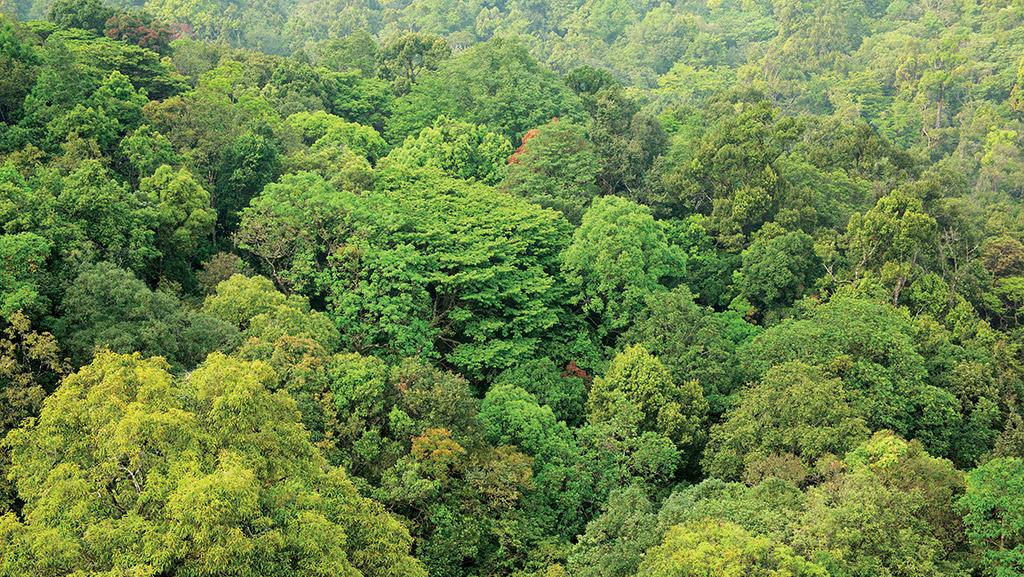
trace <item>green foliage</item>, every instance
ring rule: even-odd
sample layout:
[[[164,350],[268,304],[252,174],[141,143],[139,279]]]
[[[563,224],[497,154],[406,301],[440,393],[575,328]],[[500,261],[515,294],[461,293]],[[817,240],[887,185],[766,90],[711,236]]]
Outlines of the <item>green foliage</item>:
[[[377,132],[371,127],[352,122],[322,111],[315,112],[298,112],[285,119],[285,123],[299,132],[304,143],[314,149],[341,145],[349,148],[359,155],[371,161],[375,161],[384,154],[387,145]]]
[[[591,389],[588,404],[588,412],[592,420],[599,421],[620,410],[623,403],[637,407],[643,415],[641,429],[664,434],[680,448],[687,448],[700,443],[702,439],[702,422],[709,407],[699,385],[694,381],[675,383],[664,365],[641,346],[636,344],[627,348],[613,359],[605,375],[596,378]]]
[[[678,524],[699,522],[704,519],[733,523],[742,527],[753,534],[761,535],[780,542],[791,542],[795,528],[793,519],[798,519],[805,509],[805,494],[791,482],[769,477],[754,486],[715,479],[707,479],[696,485],[676,490],[664,501],[658,515],[658,527],[663,531]]]
[[[279,287],[310,293],[316,287],[314,274],[332,251],[332,245],[342,242],[350,229],[347,201],[348,195],[339,193],[319,175],[307,172],[285,175],[279,182],[269,184],[249,204],[242,212],[240,225],[235,237],[241,247],[250,251],[263,262]]]
[[[722,575],[764,575],[770,577],[793,576],[808,577],[812,576],[825,577],[830,574],[823,568],[796,554],[788,547],[766,538],[752,535],[738,525],[726,522],[708,520],[699,522],[678,525],[669,530],[663,542],[649,551],[640,565],[637,575],[641,577],[666,577],[677,575],[717,574]]]
[[[550,407],[558,419],[572,426],[577,426],[585,420],[585,406],[587,394],[585,378],[561,368],[549,357],[530,360],[505,370],[495,378],[494,385],[508,384],[519,387],[534,395],[540,404]]]
[[[485,436],[492,445],[518,445],[529,453],[543,459],[562,457],[571,449],[571,438],[565,425],[557,422],[549,407],[538,405],[534,397],[522,389],[509,385],[500,385],[490,389],[481,404],[480,419],[483,425]]]
[[[485,126],[512,140],[518,140],[527,130],[557,117],[578,118],[581,112],[578,99],[565,87],[554,73],[538,64],[528,53],[525,46],[512,40],[496,39],[469,49],[443,63],[436,71],[424,75],[409,93],[396,101],[394,114],[388,121],[387,135],[390,142],[398,142],[432,124],[437,117],[446,116]]]
[[[0,15],[0,122],[12,124],[20,118],[24,99],[31,89],[35,79],[38,59],[36,51],[27,41],[25,32],[7,17]]]
[[[947,461],[928,456],[917,442],[909,443],[883,431],[846,457],[846,471],[827,485],[808,492],[807,511],[797,522],[794,540],[798,550],[811,554],[833,574],[880,574],[945,575],[962,571],[953,552],[959,547],[963,538],[961,521],[952,508],[963,489],[963,476]]]
[[[236,274],[216,285],[214,294],[207,296],[203,304],[203,312],[242,330],[247,328],[254,317],[268,312],[288,302],[285,296],[277,291],[268,279],[258,276],[250,277],[240,274]]]
[[[889,306],[863,300],[836,299],[813,308],[807,318],[788,320],[764,332],[744,347],[749,366],[761,376],[773,365],[796,360],[820,367],[841,378],[845,388],[856,395],[852,400],[856,413],[863,415],[870,429],[889,428],[906,435],[914,428],[916,407],[923,402],[930,385],[926,384],[927,370],[923,358],[914,343],[914,329],[907,314]]]
[[[0,0],[0,435],[12,430],[0,453],[0,576],[433,575],[440,577],[532,577],[672,575],[999,576],[1022,573],[1016,481],[1024,453],[1022,322],[1024,310],[1024,12],[1018,2],[743,0],[657,2],[536,0],[377,2],[350,0],[100,2],[96,0]]]
[[[742,296],[762,310],[787,306],[802,295],[818,276],[821,270],[817,257],[814,252],[813,239],[802,231],[784,233],[780,231],[768,231],[761,229],[757,238],[742,254],[742,267],[738,284]]]
[[[829,465],[828,461],[844,454],[869,436],[862,417],[851,407],[842,383],[837,379],[827,378],[820,370],[796,361],[773,366],[759,383],[743,391],[738,404],[725,413],[723,422],[713,425],[705,455],[704,469],[709,475],[726,480],[744,480],[752,484],[771,476],[802,483],[814,474],[818,465]]]
[[[712,215],[711,227],[725,245],[731,248],[742,248],[748,236],[759,228],[760,223],[770,221],[779,207],[781,194],[777,163],[788,142],[793,139],[794,125],[792,119],[782,118],[767,102],[736,103],[734,114],[725,115],[694,144],[695,149],[689,162],[680,167],[681,201],[689,210]]]
[[[43,288],[46,278],[45,263],[51,251],[50,243],[44,238],[31,232],[0,235],[0,270],[3,274],[0,283],[0,318],[9,319],[16,311],[24,311],[37,314],[45,310],[48,304]]]
[[[379,68],[377,62],[380,49],[374,37],[363,28],[345,37],[329,39],[318,44],[314,50],[314,60],[319,65],[338,72],[356,71],[364,76],[373,77]]]
[[[144,218],[149,221],[149,228],[154,231],[154,248],[160,252],[162,263],[158,270],[162,276],[180,281],[188,281],[192,263],[198,260],[200,243],[212,233],[217,216],[210,206],[210,195],[196,180],[187,169],[174,170],[166,165],[162,165],[151,176],[142,179],[139,186],[139,192]]]
[[[298,410],[289,395],[267,389],[275,376],[268,366],[214,355],[182,381],[173,378],[163,360],[105,353],[63,382],[58,393],[47,400],[39,420],[16,431],[6,441],[13,454],[12,476],[25,503],[25,522],[5,516],[1,565],[7,574],[60,572],[72,567],[95,572],[140,574],[166,572],[197,574],[214,573],[305,575],[426,575],[421,565],[408,554],[411,542],[407,531],[378,504],[360,496],[342,470],[326,467],[298,421]],[[67,449],[51,457],[42,447],[59,446]]]
[[[616,490],[633,485],[640,485],[650,492],[662,489],[678,476],[680,469],[693,465],[690,452],[680,451],[672,439],[661,433],[643,429],[645,416],[636,404],[623,401],[606,414],[577,429],[576,434],[581,453],[580,460],[586,471],[594,480],[591,497],[595,503],[603,501]]]
[[[447,42],[441,37],[433,34],[416,32],[405,32],[386,39],[381,46],[378,55],[378,59],[381,77],[392,82],[397,93],[406,94],[421,74],[436,70],[443,61],[450,57],[451,50]]]
[[[132,183],[138,183],[142,178],[150,176],[161,166],[180,164],[180,158],[170,141],[162,134],[154,130],[149,125],[142,125],[123,138],[118,146],[118,155],[123,161],[125,165],[122,171]]]
[[[0,335],[0,398],[3,409],[0,413],[0,434],[4,435],[21,424],[23,420],[37,414],[46,396],[57,380],[68,371],[67,360],[62,357],[58,342],[51,333],[39,331],[24,314],[16,312],[3,322],[3,329]],[[14,511],[17,504],[17,494],[13,483],[7,477],[10,460],[9,452],[5,451],[0,456],[0,473],[3,479],[0,483],[0,515]]]
[[[736,343],[731,338],[727,321],[724,317],[696,304],[688,288],[682,285],[669,292],[658,292],[648,296],[645,309],[635,323],[622,337],[623,342],[640,344],[657,357],[667,368],[675,382],[697,381],[703,390],[714,414],[722,413],[738,377],[735,362]]]
[[[78,254],[91,258],[109,260],[131,270],[142,271],[158,254],[154,245],[153,231],[148,228],[138,200],[98,160],[82,160],[63,178],[45,179],[20,186],[15,182],[5,190],[6,208],[9,212],[8,228],[13,232],[33,232],[49,240],[52,244],[54,253],[63,256]]]
[[[590,138],[600,159],[601,171],[597,179],[600,189],[606,194],[618,194],[650,204],[652,180],[657,176],[656,160],[663,154],[668,143],[667,135],[658,121],[652,114],[641,110],[641,101],[619,86],[610,86],[597,91],[593,96],[593,122],[590,129]]]
[[[61,307],[64,313],[57,331],[73,361],[78,365],[85,364],[96,350],[107,349],[117,352],[140,352],[152,356],[162,356],[176,368],[190,368],[201,362],[208,352],[230,348],[236,339],[237,331],[230,325],[218,319],[190,310],[172,295],[162,291],[153,291],[130,273],[108,263],[84,266],[64,296]]]
[[[559,253],[567,241],[567,224],[559,215],[483,185],[432,176],[371,194],[356,214],[363,239],[358,249],[336,255],[337,264],[326,271],[329,307],[344,335],[358,350],[380,350],[406,354],[439,355],[474,378],[511,366],[520,360],[534,356],[543,335],[556,324],[560,290],[556,280]]]
[[[920,274],[920,266],[933,256],[929,253],[935,248],[934,236],[937,232],[937,224],[934,218],[924,212],[921,199],[908,190],[899,189],[888,196],[881,198],[875,206],[863,215],[853,215],[848,226],[849,248],[850,257],[854,260],[854,274],[859,275],[872,268],[877,271],[883,284],[891,288],[892,303],[898,303],[903,289],[915,275]]]
[[[1022,489],[1021,484],[1024,480],[1024,461],[1018,458],[1001,458],[991,460],[969,473],[967,477],[967,490],[959,502],[959,506],[964,513],[964,521],[967,534],[972,543],[981,549],[986,564],[985,574],[999,577],[1017,574],[1022,570],[1022,557],[1024,549],[1022,516],[1024,512],[1021,501]]]
[[[570,300],[589,318],[599,339],[610,339],[629,328],[642,311],[647,297],[677,283],[685,269],[685,257],[668,243],[663,229],[647,208],[622,198],[613,196],[597,199],[585,213],[581,225],[576,229],[571,243],[562,256],[562,272],[572,293]]]
[[[76,28],[92,32],[98,35],[102,34],[106,27],[106,22],[115,12],[100,0],[55,0],[49,7],[46,18],[61,28]]]
[[[644,552],[658,543],[657,516],[650,500],[639,486],[632,486],[610,494],[605,509],[600,516],[588,523],[586,532],[582,535],[569,558],[567,570],[572,574],[587,577],[628,577],[635,574],[643,558]]]
[[[557,122],[553,121],[523,135],[521,146],[509,160],[508,174],[502,186],[506,190],[544,206],[560,210],[571,222],[578,223],[591,200],[597,194],[596,179],[600,167],[598,159],[582,128],[569,122]]]
[[[501,181],[505,171],[505,164],[512,151],[511,146],[505,138],[476,125],[449,119],[442,116],[435,120],[432,126],[421,130],[418,135],[407,137],[402,145],[392,150],[379,166],[387,179],[389,171],[397,173],[392,178],[402,178],[402,172],[427,167],[436,168],[452,177],[494,185]]]
[[[77,62],[92,76],[105,76],[115,70],[127,77],[136,88],[144,90],[150,98],[166,98],[186,88],[184,78],[174,70],[170,63],[162,59],[157,52],[132,44],[128,44],[103,37],[99,38],[80,38],[71,33],[52,35],[46,44],[63,41]]]

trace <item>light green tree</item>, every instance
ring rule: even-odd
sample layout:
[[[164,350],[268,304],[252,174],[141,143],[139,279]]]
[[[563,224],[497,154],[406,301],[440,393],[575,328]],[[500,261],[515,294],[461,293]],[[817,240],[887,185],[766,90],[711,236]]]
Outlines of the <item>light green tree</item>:
[[[425,570],[409,553],[411,541],[406,530],[378,504],[361,496],[342,470],[327,467],[300,424],[294,401],[286,393],[269,391],[275,376],[268,366],[214,355],[184,380],[174,379],[163,359],[102,353],[89,365],[63,381],[57,392],[46,401],[39,419],[10,434],[6,442],[13,455],[12,475],[25,506],[22,519],[7,514],[0,522],[0,572],[5,575],[67,573],[154,575],[159,574],[315,575],[424,576]],[[42,447],[62,447],[55,454]]]
[[[828,577],[829,573],[822,567],[794,553],[789,547],[764,537],[752,535],[741,527],[729,522],[710,520],[705,520],[675,526],[669,530],[662,543],[647,551],[637,573],[637,577],[667,577],[709,575],[735,576],[746,575],[755,575],[767,577]]]
[[[640,345],[633,345],[616,355],[604,376],[596,378],[591,388],[588,404],[588,412],[592,421],[598,422],[619,410],[619,403],[624,401],[638,408],[644,416],[640,424],[641,430],[660,432],[673,441],[681,449],[691,448],[701,442],[703,435],[702,426],[708,407],[701,388],[694,380],[676,384],[661,362]]]

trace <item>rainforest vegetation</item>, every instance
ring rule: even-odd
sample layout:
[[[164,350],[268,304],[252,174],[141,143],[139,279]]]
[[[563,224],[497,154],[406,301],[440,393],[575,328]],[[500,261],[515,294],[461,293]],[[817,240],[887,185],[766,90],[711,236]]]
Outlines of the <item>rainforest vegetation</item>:
[[[1024,571],[1024,1],[994,0],[0,0],[0,577],[1015,577]]]

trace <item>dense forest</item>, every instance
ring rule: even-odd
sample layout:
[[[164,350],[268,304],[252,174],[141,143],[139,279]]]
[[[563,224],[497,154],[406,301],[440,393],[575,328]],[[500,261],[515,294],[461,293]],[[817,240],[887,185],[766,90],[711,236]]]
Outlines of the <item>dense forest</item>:
[[[0,0],[0,577],[1015,577],[1024,571],[1024,1],[1008,0],[192,0]]]

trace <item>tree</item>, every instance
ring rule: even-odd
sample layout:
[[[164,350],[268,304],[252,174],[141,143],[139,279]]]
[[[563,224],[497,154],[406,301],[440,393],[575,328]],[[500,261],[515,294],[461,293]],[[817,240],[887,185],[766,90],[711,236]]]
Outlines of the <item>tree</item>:
[[[90,94],[99,86],[100,75],[83,65],[65,42],[59,36],[52,36],[37,51],[40,66],[33,85],[23,88],[28,90],[22,103],[23,123],[42,127],[57,117],[70,111],[76,104],[81,102],[83,95]]]
[[[0,436],[5,436],[8,432],[21,424],[24,419],[37,415],[47,394],[61,377],[68,372],[67,360],[62,355],[56,339],[49,332],[41,332],[32,326],[30,319],[18,311],[0,323],[3,328],[0,334],[0,405]],[[0,516],[15,509],[16,499],[15,485],[6,478],[11,459],[5,450],[0,456]]]
[[[51,243],[39,235],[29,232],[0,235],[0,303],[0,319],[10,320],[11,316],[17,312],[22,311],[35,315],[43,314],[48,308],[49,300],[46,295],[47,268],[46,264],[52,249]]]
[[[351,201],[349,195],[339,193],[318,174],[303,172],[285,176],[275,183],[268,184],[241,213],[241,221],[235,237],[241,247],[250,251],[260,258],[279,288],[314,295],[318,288],[316,274],[318,268],[323,267],[329,257],[347,238],[351,229]]]
[[[693,451],[680,450],[674,441],[663,433],[645,429],[645,415],[639,406],[619,397],[615,406],[602,414],[600,419],[593,419],[575,431],[580,454],[577,458],[585,477],[592,480],[588,502],[591,509],[601,506],[615,491],[633,485],[639,486],[652,495],[664,490],[682,475],[688,475],[694,467]]]
[[[904,441],[890,432],[878,432],[845,458],[845,471],[828,484],[809,490],[806,513],[793,519],[794,545],[798,552],[814,557],[833,574],[896,574],[930,576],[946,575],[962,571],[956,551],[962,550],[963,534],[962,522],[953,506],[963,491],[963,475],[948,461],[932,457],[925,453],[920,443]]]
[[[754,483],[767,476],[783,478],[799,484],[822,473],[815,468],[829,465],[829,460],[840,457],[867,438],[869,433],[863,419],[850,405],[842,381],[823,375],[822,371],[798,361],[773,366],[759,383],[741,392],[739,402],[724,414],[724,421],[713,426],[705,453],[704,469],[711,476],[727,480],[741,480]]]
[[[212,233],[216,220],[216,213],[210,206],[210,195],[195,179],[187,169],[183,168],[176,171],[169,166],[163,165],[150,176],[142,179],[138,190],[144,216],[154,233],[154,245],[161,255],[160,275],[192,285],[192,265],[200,260],[202,255],[199,251],[201,241]]]
[[[161,102],[151,102],[146,108],[146,114],[152,127],[167,137],[187,160],[192,171],[203,177],[207,185],[216,180],[216,173],[223,153],[242,133],[241,111],[233,107],[231,97],[228,93],[231,83],[241,83],[241,66],[237,63],[226,63],[206,69],[200,74],[194,89]]]
[[[263,135],[255,132],[245,132],[234,141],[227,150],[220,151],[220,164],[212,187],[216,193],[213,198],[218,217],[217,224],[221,234],[233,231],[238,227],[240,213],[257,193],[267,184],[273,181],[278,172],[279,162],[278,150],[273,142]]]
[[[568,559],[567,570],[570,574],[585,577],[629,577],[635,574],[647,550],[658,544],[657,517],[652,503],[641,487],[634,485],[612,493],[609,497],[604,512],[588,524],[586,531],[579,539]]]
[[[360,29],[342,38],[332,38],[318,43],[313,51],[315,64],[339,72],[355,71],[366,77],[373,77],[377,75],[378,69],[378,61],[380,49],[374,36],[365,29]],[[301,39],[307,40],[308,36]]]
[[[612,85],[596,92],[593,97],[593,122],[590,128],[590,139],[598,156],[601,170],[597,177],[598,185],[603,194],[617,194],[640,202],[649,203],[648,190],[652,183],[648,181],[656,160],[667,148],[668,138],[658,119],[649,113],[640,111],[640,101],[628,95],[620,85]]]
[[[830,574],[822,567],[796,554],[788,547],[764,537],[752,535],[737,525],[723,521],[705,520],[676,526],[669,530],[662,543],[647,551],[637,573],[637,577],[669,577],[683,575],[763,575],[767,577],[826,577]]]
[[[187,309],[175,296],[162,291],[153,291],[129,272],[104,262],[83,266],[64,296],[60,308],[62,314],[57,332],[76,366],[86,364],[97,350],[107,349],[123,353],[137,352],[165,357],[176,369],[196,366],[210,351],[230,349],[235,343],[238,331],[225,322]]]
[[[428,173],[409,182],[383,183],[380,191],[350,201],[353,221],[358,231],[352,243],[332,252],[322,276],[328,308],[346,339],[356,350],[391,355],[439,355],[473,379],[490,376],[536,354],[547,331],[557,324],[562,289],[557,281],[558,255],[567,243],[568,225],[560,215],[489,187]]]
[[[631,63],[626,72],[635,78],[637,83],[649,83],[657,76],[666,73],[675,62],[687,60],[685,52],[697,34],[700,22],[694,15],[674,9],[669,4],[661,4],[648,11],[639,22],[633,23],[624,30],[621,46],[621,61]]]
[[[447,59],[451,56],[451,48],[443,38],[434,34],[419,32],[404,32],[386,39],[382,44],[377,57],[381,77],[392,82],[395,90],[399,95],[408,93],[420,75],[435,70]]]
[[[13,454],[12,474],[25,505],[25,522],[5,517],[0,567],[25,569],[37,574],[75,570],[136,573],[216,573],[302,575],[362,574],[379,576],[426,575],[421,565],[409,555],[411,541],[406,530],[377,503],[360,496],[343,471],[326,466],[299,422],[295,403],[286,393],[269,391],[274,375],[267,365],[213,355],[184,381],[173,378],[163,360],[103,352],[91,364],[64,380],[57,392],[47,400],[39,420],[14,432],[7,440]],[[48,455],[43,446],[62,446],[65,450]]]
[[[169,61],[162,60],[160,53],[136,45],[118,41],[106,37],[84,38],[70,31],[51,36],[47,41],[63,42],[85,72],[94,78],[101,79],[116,70],[129,79],[136,89],[143,90],[150,98],[163,99],[172,96],[186,89],[185,79],[176,71]],[[75,79],[76,85],[81,82]]]
[[[591,323],[599,339],[613,341],[614,337],[630,327],[643,310],[646,298],[651,294],[670,288],[682,277],[685,263],[683,256],[667,242],[664,230],[652,216],[648,208],[619,197],[610,196],[597,199],[585,213],[580,227],[574,232],[572,242],[562,255],[562,272],[572,293],[570,303],[578,306]]]
[[[491,185],[499,183],[504,175],[506,162],[511,152],[511,146],[505,138],[488,130],[484,127],[442,117],[435,120],[433,125],[420,131],[418,135],[407,137],[402,145],[392,150],[380,163],[379,169],[385,173],[378,178],[403,178],[402,171],[424,167],[438,168],[451,177],[478,181]],[[393,176],[387,176],[389,170],[398,172]]]
[[[152,129],[149,125],[141,125],[122,139],[118,147],[117,158],[122,159],[122,166],[119,170],[124,174],[133,185],[137,186],[142,178],[150,176],[160,167],[164,165],[174,166],[181,163],[180,157],[169,140],[161,133]]]
[[[177,37],[176,30],[170,25],[154,18],[148,13],[138,8],[125,11],[119,11],[109,18],[104,25],[104,33],[107,37],[131,43],[141,47],[156,51],[161,54],[167,54],[170,50],[170,42]]]
[[[205,297],[202,311],[242,330],[246,329],[254,317],[272,310],[289,301],[285,295],[277,291],[270,280],[260,276],[248,276],[241,274],[233,274],[227,279],[217,284],[214,289],[214,293]]]
[[[676,489],[663,503],[658,513],[658,527],[662,532],[676,525],[694,523],[707,519],[739,525],[752,534],[766,537],[773,540],[786,543],[791,542],[793,534],[793,519],[800,516],[805,510],[806,495],[793,483],[777,478],[769,477],[754,485],[708,478],[695,485]]]
[[[553,121],[528,132],[523,136],[521,145],[508,161],[508,173],[502,187],[512,193],[521,196],[541,205],[559,210],[573,223],[578,223],[591,200],[597,194],[596,179],[600,167],[599,160],[581,127],[566,121]]]
[[[81,104],[77,104],[72,110],[47,124],[47,139],[51,147],[56,148],[67,143],[83,140],[105,153],[113,149],[119,137],[117,123],[102,110]]]
[[[25,38],[25,34],[15,23],[5,16],[0,16],[0,121],[12,125],[21,118],[23,100],[32,88],[35,79],[38,57],[35,50]]]
[[[97,160],[83,160],[76,169],[64,178],[55,199],[56,213],[73,227],[79,249],[100,259],[105,259],[135,271],[140,271],[158,255],[153,244],[153,234],[142,221],[137,199],[129,193],[124,185],[111,177],[110,172]]]
[[[633,345],[616,355],[604,376],[596,378],[590,392],[588,403],[588,412],[592,421],[599,421],[618,410],[618,404],[624,401],[638,408],[643,413],[642,430],[660,432],[670,439],[681,449],[693,448],[702,442],[702,426],[708,407],[700,387],[694,380],[676,384],[662,363],[639,345]]]
[[[507,384],[517,386],[534,395],[540,404],[550,407],[558,419],[573,427],[577,426],[585,420],[585,411],[587,382],[585,378],[568,370],[563,370],[549,357],[527,361],[506,369],[495,378],[492,386]]]
[[[712,414],[721,414],[739,377],[735,364],[736,344],[729,338],[727,323],[722,316],[694,302],[694,297],[687,286],[681,285],[668,292],[657,292],[648,296],[645,308],[631,328],[622,335],[621,342],[642,345],[664,364],[675,382],[697,381],[703,390]]]
[[[1012,457],[992,459],[967,474],[967,490],[958,503],[959,508],[964,514],[967,536],[974,545],[980,548],[985,562],[984,574],[1000,577],[1020,574],[1024,569],[1024,499],[1024,460]]]
[[[781,192],[777,162],[797,133],[792,119],[782,117],[765,101],[752,102],[737,102],[723,109],[729,111],[704,132],[688,160],[677,169],[682,204],[690,210],[711,215],[710,228],[724,245],[735,250],[745,247],[748,236],[772,218],[779,205]]]
[[[1018,143],[1018,133],[1013,130],[991,130],[985,139],[983,153],[980,160],[981,167],[977,186],[982,190],[994,192],[1004,192],[1018,198],[1024,196],[1024,159]]]
[[[753,377],[760,378],[771,366],[790,361],[800,361],[826,369],[832,374],[841,378],[845,388],[851,392],[850,402],[872,430],[888,428],[909,436],[917,424],[915,412],[930,390],[926,380],[928,373],[925,361],[914,340],[915,329],[906,313],[886,304],[847,298],[836,298],[825,304],[814,307],[805,318],[788,319],[764,332],[745,345],[741,354],[746,366],[754,370]]]
[[[340,336],[336,327],[329,317],[321,312],[311,310],[305,299],[296,296],[287,302],[252,317],[242,335],[245,340],[237,353],[246,358],[273,358],[275,354],[285,354],[280,350],[293,347],[303,350],[323,351],[328,354],[337,351]],[[290,363],[283,363],[286,367]]]
[[[787,306],[800,297],[813,283],[821,271],[820,262],[814,251],[813,238],[802,231],[784,232],[780,230],[766,230],[774,227],[766,226],[759,231],[756,239],[742,254],[743,264],[739,283],[741,294],[765,312],[777,307]]]
[[[878,271],[881,281],[890,291],[893,304],[898,304],[903,290],[920,272],[923,266],[928,263],[936,248],[937,223],[934,218],[924,211],[922,199],[916,194],[914,188],[899,189],[880,199],[873,208],[862,215],[856,214],[851,217],[847,231],[849,247],[848,252],[855,281],[867,271]]]
[[[76,28],[89,31],[98,35],[103,35],[107,20],[115,14],[114,10],[99,0],[55,0],[50,6],[47,12],[47,19],[61,28]]]
[[[557,421],[549,407],[539,405],[535,397],[521,388],[510,385],[498,385],[490,389],[482,402],[479,417],[484,430],[484,435],[493,446],[516,445],[542,461],[570,457],[569,453],[574,448],[572,438],[566,425]]]
[[[105,77],[100,85],[87,101],[90,106],[100,111],[116,123],[119,135],[125,134],[136,129],[144,121],[143,108],[148,101],[145,91],[136,89],[129,78],[119,70],[113,70]]]
[[[296,112],[285,119],[286,125],[298,131],[304,143],[314,149],[322,147],[343,145],[371,162],[377,162],[387,151],[387,144],[374,128],[354,122],[348,121],[338,116],[321,111],[315,112]]]
[[[301,143],[289,149],[281,160],[285,173],[312,172],[320,174],[339,190],[355,191],[368,190],[372,185],[373,178],[370,160],[376,161],[385,152],[386,144],[373,128],[350,122],[322,111],[317,113],[299,112],[291,115],[284,121],[288,128],[296,131]]]
[[[400,142],[406,137],[430,125],[441,115],[485,126],[514,142],[519,140],[527,130],[549,121],[554,117],[581,118],[579,101],[554,73],[538,64],[529,54],[525,46],[515,41],[496,38],[466,50],[442,64],[437,70],[422,76],[409,93],[396,101],[394,113],[388,121],[386,134],[390,142]]]
[[[557,421],[550,407],[538,405],[536,398],[520,388],[509,385],[500,385],[491,388],[481,403],[479,416],[485,438],[492,446],[513,445],[521,448],[523,452],[533,458],[533,490],[526,494],[523,508],[530,525],[542,529],[545,534],[557,534],[567,539],[577,534],[583,527],[582,508],[589,488],[587,479],[575,473],[577,449],[574,438],[566,425]]]

